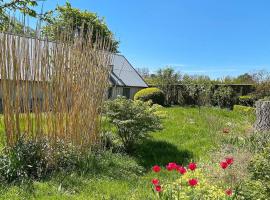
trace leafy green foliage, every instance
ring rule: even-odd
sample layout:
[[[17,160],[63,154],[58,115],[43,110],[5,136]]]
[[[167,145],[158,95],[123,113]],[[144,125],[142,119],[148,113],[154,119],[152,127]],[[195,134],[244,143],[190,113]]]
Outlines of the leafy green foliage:
[[[46,152],[48,147],[46,143],[40,142],[27,142],[21,139],[20,139],[17,144],[13,147],[5,149],[4,153],[1,154],[0,159],[0,180],[8,183],[24,181],[28,179],[39,179],[45,176],[48,172],[50,170],[48,164],[48,158],[45,152]]]
[[[18,33],[20,34],[24,32],[25,30],[29,32],[32,30],[28,27],[26,27],[20,22],[16,19],[7,15],[8,11],[14,11],[12,12],[18,11],[23,14],[26,15],[33,17],[36,17],[37,15],[36,11],[32,8],[38,5],[37,0],[21,0],[13,1],[15,0],[10,1],[6,1],[0,0],[0,31],[9,31],[14,33]]]
[[[154,85],[159,88],[164,92],[165,96],[165,104],[167,105],[171,104],[172,101],[174,101],[174,93],[173,86],[179,83],[180,79],[180,74],[174,71],[174,69],[170,67],[166,67],[166,68],[158,70],[156,74],[153,75],[149,81],[149,79],[145,80],[149,83]]]
[[[16,10],[21,12],[22,13],[29,15],[33,17],[36,17],[37,14],[36,11],[31,8],[31,7],[39,5],[37,4],[37,0],[15,0],[8,1],[0,0],[0,13],[3,14],[7,9],[15,11]]]
[[[87,11],[82,11],[78,9],[72,7],[70,3],[67,2],[65,6],[59,6],[53,11],[47,13],[45,17],[47,24],[42,30],[43,34],[53,40],[57,40],[62,39],[56,37],[60,35],[59,32],[64,31],[70,31],[70,37],[72,38],[74,33],[79,33],[83,32],[84,34],[89,30],[89,26],[93,30],[93,34],[91,40],[94,45],[98,38],[104,38],[110,41],[111,45],[111,51],[118,52],[118,48],[119,42],[115,40],[113,34],[109,29],[104,20],[105,19],[100,18],[94,13]]]
[[[157,130],[161,128],[161,119],[157,112],[159,107],[159,106],[155,105],[151,106],[147,103],[140,101],[134,101],[127,99],[123,97],[120,97],[112,101],[108,101],[106,104],[106,116],[108,116],[109,120],[113,125],[117,127],[117,133],[121,140],[127,152],[133,151],[134,145],[137,142],[141,139],[146,137],[148,132]]]
[[[222,108],[232,108],[236,100],[236,96],[233,90],[230,86],[220,86],[214,91],[213,98],[214,105],[216,105]]]
[[[254,105],[255,101],[255,97],[251,95],[248,95],[244,96],[239,96],[239,99],[238,100],[240,105],[244,106],[248,106],[252,107]]]
[[[233,81],[234,84],[254,84],[255,82],[255,81],[252,75],[247,73],[243,73],[245,74],[242,74],[235,78]]]
[[[268,183],[263,183],[259,181],[253,180],[247,180],[243,182],[243,183],[240,187],[237,192],[237,199],[251,200],[258,199],[268,199],[269,195],[270,195],[266,184]]]
[[[259,180],[266,181],[270,183],[270,146],[266,146],[262,153],[257,154],[253,159],[249,168],[251,173],[252,173],[252,178],[256,180]],[[269,143],[268,145],[270,145]]]
[[[269,72],[262,70],[263,71],[259,71],[255,73],[254,73],[253,77],[256,82],[255,86],[255,90],[254,95],[256,98],[257,99],[262,99],[266,96],[270,96],[270,72]]]
[[[209,105],[211,104],[212,90],[212,85],[210,84],[198,84],[200,85],[195,84],[191,84],[186,86],[188,94],[192,101],[192,104],[195,105],[201,106],[205,105]]]
[[[249,171],[251,175],[251,178],[247,180],[243,183],[239,189],[237,196],[242,198],[243,199],[267,199],[270,195],[270,150],[269,143],[268,141],[268,146],[265,147],[262,152],[255,155],[252,160],[249,167]]]
[[[209,150],[216,149],[215,138],[220,140],[220,130],[225,127],[228,122],[232,123],[231,131],[233,134],[242,133],[245,128],[252,122],[242,114],[224,109],[210,108],[202,107],[200,114],[198,108],[190,107],[185,107],[173,106],[168,108],[161,108],[161,111],[168,113],[163,122],[164,129],[153,134],[145,140],[143,140],[136,145],[136,150],[132,156],[128,156],[122,153],[121,154],[108,152],[87,152],[85,156],[85,162],[77,166],[74,172],[71,171],[59,170],[61,174],[57,173],[42,181],[34,181],[32,187],[31,191],[17,185],[13,186],[0,184],[0,199],[10,199],[14,200],[29,199],[50,199],[54,200],[59,199],[69,200],[100,199],[125,199],[128,197],[131,199],[155,199],[155,195],[150,192],[151,181],[154,176],[150,169],[154,164],[165,165],[172,160],[180,164],[186,164],[191,160],[199,160],[208,161],[209,154]],[[159,178],[165,182],[175,180],[175,176],[180,174],[167,174],[166,176],[162,173]]]
[[[255,113],[255,109],[254,107],[244,106],[238,105],[234,105],[233,107],[233,111],[238,112],[244,114],[253,114]]]
[[[137,92],[134,97],[134,100],[140,100],[145,102],[150,100],[155,104],[164,105],[165,97],[164,93],[158,88],[156,88],[152,87],[154,88],[149,88],[143,89]]]
[[[175,181],[171,183],[167,183],[163,185],[161,184],[164,189],[163,193],[161,195],[161,199],[168,199],[175,200],[184,199],[188,200],[201,199],[216,199],[225,200],[228,198],[225,193],[223,188],[216,184],[213,184],[213,182],[202,169],[198,169],[193,172],[188,172]],[[199,184],[194,187],[190,187],[188,184],[188,180],[189,180],[195,177],[198,179],[198,183]],[[177,176],[179,177],[178,173]]]
[[[80,167],[81,163],[87,161],[87,154],[83,154],[83,157],[78,150],[74,146],[65,144],[59,140],[53,147],[48,140],[28,141],[20,138],[16,144],[12,147],[6,147],[3,152],[0,156],[0,180],[7,183],[20,183],[31,180],[38,180],[43,179],[47,177],[52,173],[58,171],[64,171],[66,172],[71,171],[80,170],[79,165]]]

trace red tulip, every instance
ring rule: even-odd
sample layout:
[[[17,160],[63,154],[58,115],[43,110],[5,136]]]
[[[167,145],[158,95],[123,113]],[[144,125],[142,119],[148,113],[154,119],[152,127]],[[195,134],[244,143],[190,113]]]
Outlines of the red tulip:
[[[184,167],[180,166],[179,166],[177,170],[178,170],[181,175],[182,173],[182,175],[186,173],[187,171]]]
[[[233,195],[232,194],[232,189],[228,189],[224,192],[229,196]]]
[[[225,158],[228,165],[229,165],[233,164],[234,160],[233,157],[228,157],[226,158]]]
[[[168,171],[172,171],[173,170],[172,166],[168,165],[167,164],[166,168]]]
[[[168,163],[168,165],[166,165],[166,167],[168,171],[173,171],[171,170],[177,169],[178,165],[177,167],[177,164],[172,162],[173,163]]]
[[[190,179],[188,182],[191,187],[192,185],[192,187],[197,185],[198,184],[198,180],[196,179]]]
[[[157,173],[158,172],[162,169],[157,165],[156,165],[154,166],[153,166],[152,170]]]
[[[226,161],[222,161],[221,163],[220,161],[220,165],[222,169],[226,169],[228,167],[228,163]]]
[[[197,167],[196,163],[190,163],[188,167],[190,170],[194,171]]]
[[[153,179],[152,182],[152,184],[157,185],[159,184],[159,180],[157,179]]]
[[[155,188],[155,189],[157,192],[161,192],[161,186],[160,185],[156,185]]]

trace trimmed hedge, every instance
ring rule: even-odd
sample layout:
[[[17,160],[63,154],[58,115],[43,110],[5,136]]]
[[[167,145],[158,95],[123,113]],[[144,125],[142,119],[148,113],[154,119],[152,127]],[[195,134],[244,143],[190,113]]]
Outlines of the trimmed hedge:
[[[158,88],[152,87],[154,88],[149,88],[143,89],[137,92],[134,97],[134,100],[148,101],[150,100],[155,104],[164,105],[165,99],[165,95],[162,90],[161,90]]]
[[[250,95],[245,95],[247,96],[239,96],[239,100],[238,98],[239,102],[239,104],[243,106],[254,106],[255,100],[255,98],[254,97]]]
[[[255,108],[253,107],[238,105],[234,105],[233,107],[233,111],[245,114],[254,114],[255,112]]]

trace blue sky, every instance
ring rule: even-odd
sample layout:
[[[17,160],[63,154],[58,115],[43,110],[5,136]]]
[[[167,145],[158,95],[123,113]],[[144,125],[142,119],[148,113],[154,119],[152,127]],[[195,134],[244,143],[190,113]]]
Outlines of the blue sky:
[[[116,38],[121,41],[120,48],[121,53],[125,55],[136,68],[141,67],[146,67],[153,71],[165,66],[172,66],[175,70],[183,73],[208,75],[213,78],[222,77],[228,75],[235,76],[243,73],[261,69],[270,70],[270,0],[264,0],[162,0],[70,0],[72,6],[94,12],[104,17],[109,27],[115,34]],[[64,4],[65,0],[48,0],[44,4],[44,10],[53,9],[57,4]]]

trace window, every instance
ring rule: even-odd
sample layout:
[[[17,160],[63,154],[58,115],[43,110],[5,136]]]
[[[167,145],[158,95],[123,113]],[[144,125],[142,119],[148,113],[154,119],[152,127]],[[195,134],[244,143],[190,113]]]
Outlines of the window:
[[[124,96],[129,99],[130,97],[130,88],[123,88],[123,96]]]
[[[108,98],[109,100],[112,96],[113,88],[111,86],[108,90]]]

